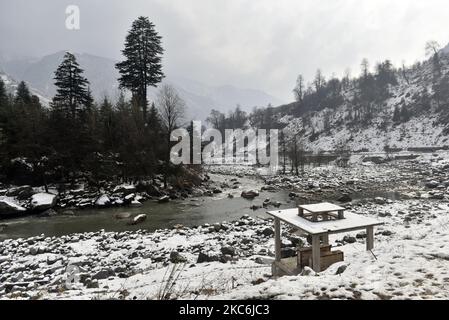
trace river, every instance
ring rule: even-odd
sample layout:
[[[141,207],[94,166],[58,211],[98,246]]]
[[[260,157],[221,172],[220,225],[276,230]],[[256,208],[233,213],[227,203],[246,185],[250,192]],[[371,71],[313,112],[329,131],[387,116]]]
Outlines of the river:
[[[241,183],[241,188],[233,190],[227,190],[223,193],[210,197],[191,198],[184,200],[175,200],[161,205],[155,201],[147,201],[139,208],[120,207],[100,209],[96,208],[77,210],[74,216],[59,215],[50,217],[28,216],[14,219],[1,221],[6,227],[0,233],[0,239],[30,237],[45,234],[45,236],[58,236],[75,233],[94,232],[103,229],[107,231],[122,231],[144,229],[151,231],[158,229],[170,228],[177,224],[182,224],[186,226],[190,226],[234,220],[245,214],[253,216],[267,217],[266,209],[252,210],[251,205],[261,205],[266,198],[283,203],[281,209],[296,205],[289,199],[287,191],[266,192],[262,190],[259,197],[252,201],[240,197],[241,190],[258,189],[264,184],[259,179],[248,177],[238,179]],[[121,220],[114,218],[117,213],[147,214],[147,220],[140,224],[135,226],[128,225],[126,220]],[[219,182],[232,179],[233,176],[211,175],[213,180]],[[229,192],[233,195],[232,199],[228,198]],[[275,210],[271,206],[268,210]]]

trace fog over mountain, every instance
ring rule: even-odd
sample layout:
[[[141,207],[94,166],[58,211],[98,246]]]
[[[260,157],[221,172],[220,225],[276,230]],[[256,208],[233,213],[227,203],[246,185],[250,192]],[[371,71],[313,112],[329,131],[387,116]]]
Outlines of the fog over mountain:
[[[327,78],[335,72],[340,77],[348,66],[354,74],[358,73],[361,59],[366,58],[373,62],[390,58],[398,66],[404,59],[407,65],[424,58],[423,44],[430,38],[444,44],[447,40],[446,28],[449,9],[446,0],[412,0],[402,1],[380,0],[373,1],[347,0],[320,0],[318,5],[315,0],[285,0],[281,1],[263,0],[235,0],[221,1],[199,0],[168,1],[162,0],[105,1],[97,0],[43,0],[37,1],[15,0],[0,2],[0,37],[1,49],[9,57],[35,56],[39,57],[63,50],[88,53],[120,60],[124,38],[134,19],[140,15],[147,16],[155,25],[163,40],[164,54],[163,65],[168,74],[175,74],[213,86],[231,84],[241,88],[255,88],[272,94],[287,102],[292,98],[292,87],[299,73],[303,74],[307,81],[311,81],[317,68],[321,68]],[[79,5],[81,22],[80,30],[72,31],[65,28],[65,10],[68,5]]]
[[[164,80],[165,83],[173,84],[187,103],[187,117],[201,120],[205,120],[211,109],[215,109],[225,112],[234,109],[238,104],[245,110],[250,111],[254,106],[280,105],[283,101],[260,90],[239,88],[231,85],[217,86],[211,86],[187,78],[169,74]],[[41,95],[49,99],[55,94],[56,90],[54,84],[54,72],[62,60],[65,51],[61,51],[40,58],[4,59],[0,64],[6,74],[17,81],[25,81],[35,90],[41,93]],[[75,53],[80,66],[84,69],[86,78],[90,81],[90,89],[97,100],[103,99],[105,96],[112,100],[116,99],[119,93],[117,78],[119,77],[114,60],[85,53]],[[151,99],[156,99],[157,88],[150,88],[149,93]]]

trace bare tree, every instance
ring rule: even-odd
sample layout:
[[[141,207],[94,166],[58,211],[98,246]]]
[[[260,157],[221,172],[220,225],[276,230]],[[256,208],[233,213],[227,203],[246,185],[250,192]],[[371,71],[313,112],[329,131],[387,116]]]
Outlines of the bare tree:
[[[425,47],[426,55],[428,56],[437,55],[440,49],[440,46],[438,42],[434,40],[431,40],[427,42]]]
[[[303,98],[304,94],[304,87],[305,87],[304,83],[304,79],[302,75],[300,74],[297,79],[295,88],[293,90],[295,97],[296,101],[301,102]]]
[[[428,57],[432,57],[434,71],[434,75],[435,79],[439,78],[440,75],[441,77],[441,71],[440,56],[439,54],[440,50],[440,46],[438,42],[433,40],[427,42],[425,48],[426,54]]]
[[[406,81],[408,85],[410,84],[408,76],[407,68],[405,64],[405,63],[404,59],[402,62],[402,75],[403,77]]]
[[[184,117],[185,109],[186,105],[184,100],[180,97],[178,93],[174,87],[170,85],[163,85],[159,91],[157,95],[157,99],[156,104],[159,110],[162,123],[165,132],[166,138],[166,150],[164,182],[164,187],[167,188],[167,179],[169,168],[170,155],[170,151],[171,141],[170,140],[171,132],[177,128]]]

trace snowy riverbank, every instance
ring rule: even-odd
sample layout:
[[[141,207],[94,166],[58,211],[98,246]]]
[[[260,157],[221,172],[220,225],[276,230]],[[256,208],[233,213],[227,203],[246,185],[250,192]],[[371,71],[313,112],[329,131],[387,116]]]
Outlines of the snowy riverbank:
[[[154,232],[142,231],[110,232],[101,231],[60,236],[11,239],[0,242],[0,298],[5,299],[211,299],[219,298],[240,299],[440,299],[449,298],[449,182],[447,157],[436,154],[427,154],[416,159],[377,165],[370,163],[344,168],[329,167],[311,168],[301,177],[287,176],[272,176],[256,180],[257,190],[266,190],[274,194],[281,190],[291,190],[289,203],[283,204],[294,206],[296,201],[311,201],[346,195],[345,206],[352,212],[380,219],[385,225],[375,229],[375,245],[372,253],[365,251],[365,236],[363,232],[335,235],[330,238],[331,244],[344,252],[345,260],[318,274],[308,269],[301,276],[272,279],[270,274],[274,248],[272,220],[245,216],[237,220],[190,228],[178,225],[170,229],[161,229]],[[283,257],[295,256],[295,247],[307,244],[306,237],[283,228]],[[247,185],[234,185],[237,179],[226,176],[216,182],[225,192],[216,194],[228,202],[228,192],[234,192],[236,197]],[[261,211],[266,197],[257,197],[251,203]],[[394,192],[393,197],[380,197],[379,192]]]
[[[4,299],[33,299],[46,298],[69,299],[157,299],[162,294],[169,298],[198,298],[202,299],[221,298],[324,298],[361,299],[449,298],[449,231],[448,204],[430,200],[407,200],[379,205],[374,201],[365,201],[353,206],[351,210],[360,214],[372,216],[386,222],[385,226],[376,229],[374,254],[364,251],[364,235],[352,233],[332,236],[331,243],[345,252],[345,262],[337,264],[316,276],[312,272],[306,276],[286,277],[276,280],[270,279],[273,250],[272,221],[243,217],[236,222],[201,226],[197,228],[177,228],[149,233],[143,231],[116,233],[99,232],[49,238],[41,237],[2,241],[0,256],[0,297]],[[288,256],[293,255],[295,246],[306,242],[305,238],[290,233],[284,228],[283,255]],[[74,284],[67,282],[67,278],[76,280]]]

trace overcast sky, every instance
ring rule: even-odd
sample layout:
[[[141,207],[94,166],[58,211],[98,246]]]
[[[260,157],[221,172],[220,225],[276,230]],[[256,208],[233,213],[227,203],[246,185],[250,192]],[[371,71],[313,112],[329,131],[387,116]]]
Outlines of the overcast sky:
[[[299,73],[303,73],[307,80],[311,80],[317,68],[321,68],[325,75],[341,75],[348,66],[354,74],[358,73],[361,59],[366,57],[372,62],[389,58],[398,65],[404,59],[408,64],[423,59],[425,42],[433,38],[445,46],[449,41],[449,1],[445,0],[178,0],[84,0],[41,0],[37,1],[15,0],[0,0],[0,53],[9,56],[40,56],[62,50],[88,53],[119,59],[124,38],[133,20],[140,15],[148,16],[163,37],[163,45],[166,50],[163,61],[166,72],[212,85],[234,84],[241,87],[261,89],[286,101],[292,100],[291,90]],[[70,4],[78,5],[81,12],[81,30],[71,32],[65,28],[65,7]]]

